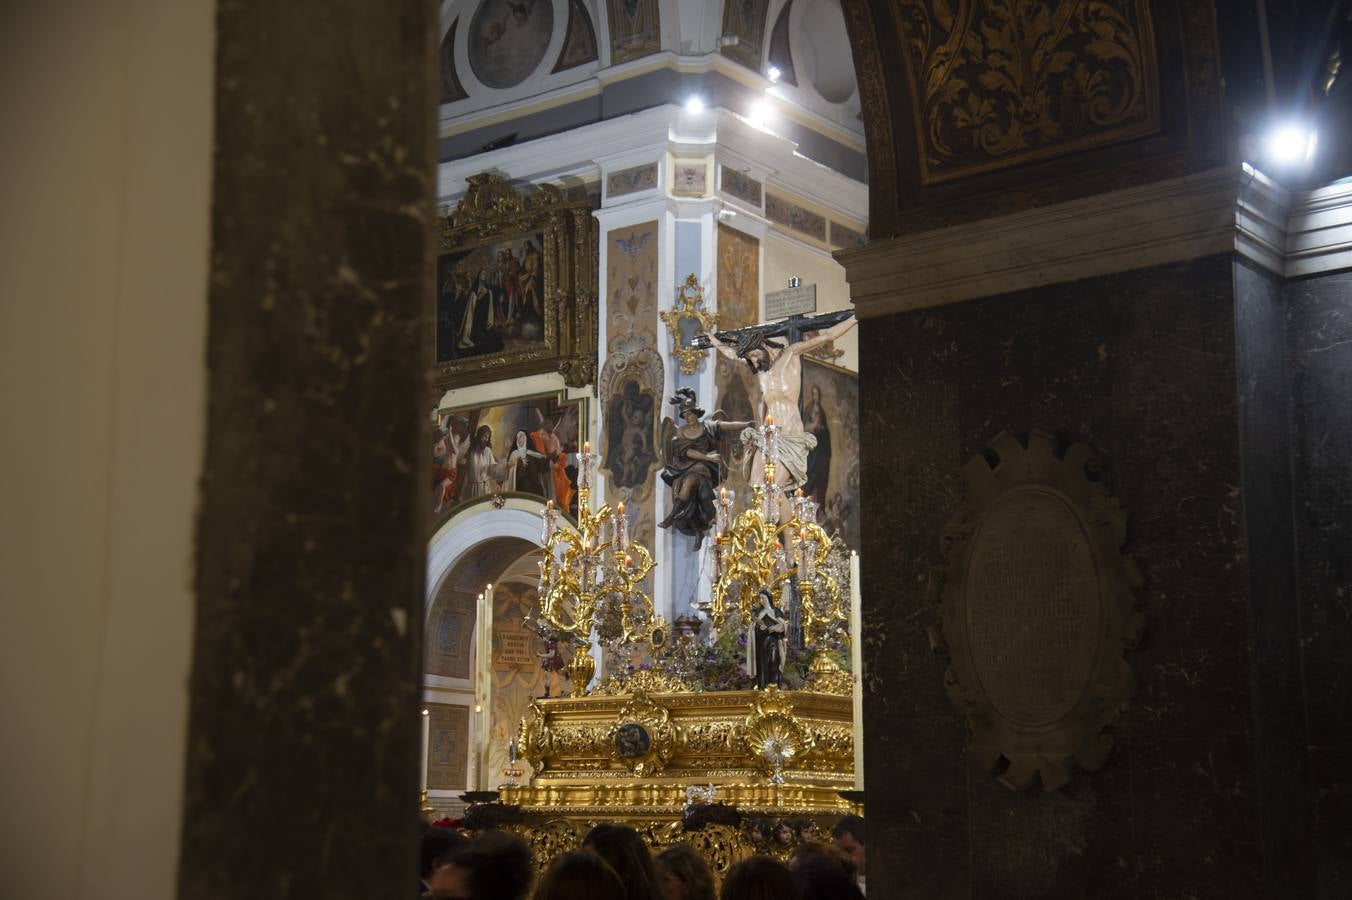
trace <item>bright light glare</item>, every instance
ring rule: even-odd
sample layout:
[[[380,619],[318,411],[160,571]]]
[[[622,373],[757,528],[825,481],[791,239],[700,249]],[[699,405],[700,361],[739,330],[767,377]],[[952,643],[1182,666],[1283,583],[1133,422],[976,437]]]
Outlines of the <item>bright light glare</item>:
[[[1267,160],[1275,164],[1288,167],[1307,164],[1313,159],[1317,142],[1317,133],[1311,128],[1289,123],[1272,128],[1267,137],[1264,146],[1264,155]]]
[[[690,113],[700,113],[706,108],[703,99],[698,96],[691,96],[686,101],[685,106],[685,110]]]
[[[767,71],[767,76],[772,83],[778,81],[782,75],[781,71],[778,67],[771,65]]]
[[[769,104],[762,100],[757,100],[752,105],[749,111],[748,118],[751,123],[759,127],[764,126],[770,115],[770,111]]]

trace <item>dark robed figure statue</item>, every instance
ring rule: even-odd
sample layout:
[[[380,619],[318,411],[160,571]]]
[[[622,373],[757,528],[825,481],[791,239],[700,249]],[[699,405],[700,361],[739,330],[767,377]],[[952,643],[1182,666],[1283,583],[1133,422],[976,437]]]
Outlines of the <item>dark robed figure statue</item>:
[[[668,436],[666,451],[666,465],[661,474],[662,480],[672,488],[672,511],[658,526],[675,529],[696,539],[696,550],[715,523],[715,489],[722,480],[726,465],[719,451],[720,440],[724,434],[740,432],[751,426],[749,422],[702,421],[706,411],[698,407],[694,390],[681,387],[669,401],[678,407],[678,415],[684,422]]]

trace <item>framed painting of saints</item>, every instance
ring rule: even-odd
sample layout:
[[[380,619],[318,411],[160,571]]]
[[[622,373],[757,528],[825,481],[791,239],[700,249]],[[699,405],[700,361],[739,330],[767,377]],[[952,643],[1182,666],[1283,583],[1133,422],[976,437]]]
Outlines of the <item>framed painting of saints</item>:
[[[817,438],[816,448],[809,452],[804,492],[818,503],[819,522],[830,535],[839,534],[848,547],[860,548],[860,499],[858,374],[806,356],[802,361],[800,408],[804,429]]]
[[[559,393],[515,399],[491,405],[438,410],[430,436],[432,469],[430,504],[434,531],[464,505],[514,495],[528,496],[543,501],[552,501],[568,515],[576,517],[577,457],[587,419],[587,399],[567,400]]]
[[[488,174],[469,177],[469,188],[458,205],[439,216],[434,305],[435,331],[433,388],[440,392],[469,384],[549,371],[561,372],[569,386],[580,387],[594,380],[596,364],[596,316],[585,314],[596,306],[596,233],[589,199],[570,199],[552,185],[537,186],[522,194],[500,176]]]

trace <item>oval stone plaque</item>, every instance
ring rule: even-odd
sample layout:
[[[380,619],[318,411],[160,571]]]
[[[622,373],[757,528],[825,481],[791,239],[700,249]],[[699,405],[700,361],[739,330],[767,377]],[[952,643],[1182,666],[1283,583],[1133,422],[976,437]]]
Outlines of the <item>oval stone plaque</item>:
[[[966,750],[971,760],[1014,790],[1039,780],[1045,790],[1056,790],[1070,781],[1072,763],[1091,771],[1104,765],[1114,741],[1104,730],[1118,720],[1131,694],[1133,677],[1123,653],[1137,645],[1144,625],[1131,590],[1141,582],[1139,568],[1120,552],[1127,532],[1124,511],[1094,474],[1104,470],[1097,454],[1085,441],[1062,446],[1052,435],[1034,429],[1024,438],[1005,432],[994,437],[987,453],[973,456],[961,470],[968,489],[964,503],[945,527],[940,543],[948,564],[938,622],[929,632],[934,651],[949,656],[944,689],[967,717],[970,730]]]
[[[1073,711],[1092,679],[1100,631],[1101,601],[1095,556],[1080,516],[1065,498],[1047,489],[1030,487],[1008,491],[990,506],[971,537],[967,576],[966,623],[971,663],[981,689],[998,715],[1029,728],[1055,724]]]

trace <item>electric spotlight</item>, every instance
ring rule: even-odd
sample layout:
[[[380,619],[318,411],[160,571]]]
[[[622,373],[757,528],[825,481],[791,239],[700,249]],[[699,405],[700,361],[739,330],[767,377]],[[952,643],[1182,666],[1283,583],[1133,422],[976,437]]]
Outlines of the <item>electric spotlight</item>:
[[[759,127],[764,125],[770,113],[769,105],[764,100],[757,100],[752,105],[749,111],[748,118],[751,123]]]
[[[705,105],[703,99],[698,96],[690,96],[685,103],[685,110],[689,113],[699,113],[705,110]]]
[[[767,76],[772,83],[778,82],[781,77],[782,73],[778,67],[771,65],[767,70]]]
[[[1285,123],[1273,127],[1264,140],[1264,160],[1282,168],[1290,168],[1307,165],[1313,160],[1317,143],[1317,133],[1313,128],[1295,123]]]

